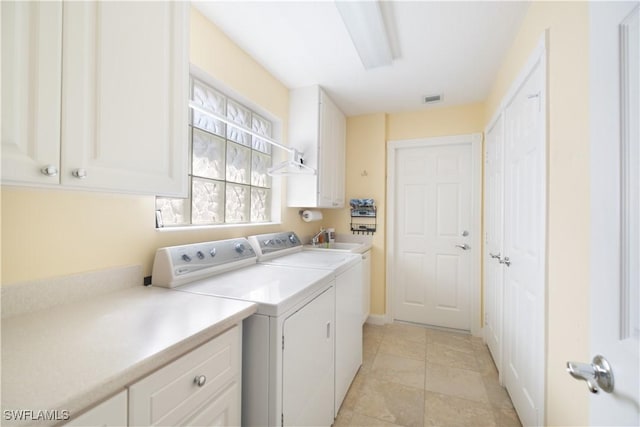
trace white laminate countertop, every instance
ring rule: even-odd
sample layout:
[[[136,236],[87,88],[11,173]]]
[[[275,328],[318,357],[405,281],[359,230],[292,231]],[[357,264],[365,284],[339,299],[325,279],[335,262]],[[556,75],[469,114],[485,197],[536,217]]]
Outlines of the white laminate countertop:
[[[255,312],[257,305],[246,302],[199,295],[140,285],[87,299],[2,319],[2,410],[68,410],[72,418],[80,411],[96,404],[122,390],[127,386],[214,337]]]

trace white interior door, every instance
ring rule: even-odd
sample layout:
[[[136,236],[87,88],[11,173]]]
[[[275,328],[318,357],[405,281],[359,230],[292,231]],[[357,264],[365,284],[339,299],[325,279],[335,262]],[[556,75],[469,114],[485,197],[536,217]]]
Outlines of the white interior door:
[[[392,281],[395,291],[393,316],[398,320],[465,330],[470,330],[470,306],[471,252],[480,248],[470,248],[472,225],[471,172],[472,142],[447,143],[435,140],[431,142],[398,149],[395,158],[395,199],[394,214],[396,223],[394,237],[395,256]]]
[[[503,218],[504,210],[503,187],[503,164],[504,124],[503,116],[501,114],[486,134],[485,145],[485,187],[484,198],[485,214],[484,218],[485,230],[484,275],[484,337],[497,367],[501,372],[502,354],[503,268],[499,261],[503,250]]]
[[[614,3],[590,2],[591,50],[590,60],[591,80],[591,306],[591,355],[603,355],[611,365],[614,379],[613,393],[595,393],[590,401],[591,425],[640,425],[640,319],[640,143],[639,139],[640,57],[639,7],[637,2]]]
[[[545,238],[546,234],[545,181],[545,75],[544,54],[540,54],[535,64],[504,109],[505,130],[504,153],[505,158],[504,181],[505,212],[504,217],[504,253],[501,257],[504,274],[504,343],[503,380],[521,420],[524,425],[543,425],[543,401],[545,343],[544,336],[545,292]]]

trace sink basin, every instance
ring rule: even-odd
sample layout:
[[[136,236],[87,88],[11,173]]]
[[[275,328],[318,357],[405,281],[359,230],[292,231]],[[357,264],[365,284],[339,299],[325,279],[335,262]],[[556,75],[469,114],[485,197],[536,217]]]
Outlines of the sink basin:
[[[316,246],[313,246],[309,244],[304,245],[303,250],[327,251],[337,251],[342,252],[361,253],[365,252],[371,248],[371,243],[363,243],[341,242],[335,242],[328,245],[324,244],[320,244]]]

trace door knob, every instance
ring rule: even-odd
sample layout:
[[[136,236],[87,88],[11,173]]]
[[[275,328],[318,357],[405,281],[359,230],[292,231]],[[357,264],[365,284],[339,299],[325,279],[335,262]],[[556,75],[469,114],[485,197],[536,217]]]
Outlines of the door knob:
[[[510,266],[511,262],[509,257],[504,257],[502,258],[498,258],[499,263],[502,264],[506,265],[508,267]]]
[[[609,362],[602,356],[596,354],[591,364],[572,362],[567,362],[567,372],[573,377],[577,379],[586,381],[590,391],[595,394],[599,393],[600,389],[608,393],[612,392],[614,388],[614,378]]]
[[[466,244],[459,244],[455,245],[455,246],[464,250],[466,250],[470,249],[470,246],[465,243]]]

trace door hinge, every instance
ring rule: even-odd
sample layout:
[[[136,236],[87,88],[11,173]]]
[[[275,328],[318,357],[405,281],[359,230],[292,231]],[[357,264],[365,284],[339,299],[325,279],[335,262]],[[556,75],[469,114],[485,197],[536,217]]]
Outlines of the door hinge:
[[[284,350],[285,346],[285,338],[286,337],[282,336],[282,350]]]
[[[284,416],[282,412],[281,417],[281,426],[284,426]]]

